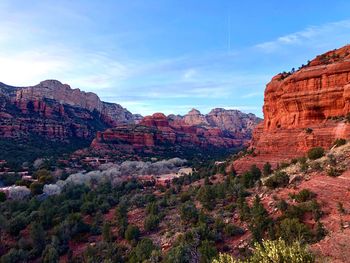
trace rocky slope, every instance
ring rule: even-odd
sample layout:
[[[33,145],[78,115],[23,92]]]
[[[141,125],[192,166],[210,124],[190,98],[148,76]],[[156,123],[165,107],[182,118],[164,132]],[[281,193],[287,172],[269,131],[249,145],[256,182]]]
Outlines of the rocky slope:
[[[350,127],[348,119],[350,108],[350,45],[339,49],[331,51],[319,56],[295,72],[278,74],[267,84],[263,108],[264,116],[264,122],[258,125],[254,132],[251,147],[254,151],[254,155],[243,158],[234,163],[234,167],[239,171],[244,171],[252,164],[262,165],[268,161],[274,165],[288,159],[302,155],[309,149],[316,146],[330,147],[336,138],[350,138]]]
[[[217,109],[206,115],[201,115],[197,110],[192,110],[188,115],[180,116],[171,115],[167,117],[163,113],[158,113],[145,117],[136,125],[126,125],[114,127],[103,132],[98,132],[96,137],[91,146],[92,150],[106,152],[119,152],[124,151],[129,153],[136,152],[145,152],[157,154],[166,152],[170,149],[175,152],[179,148],[200,148],[204,149],[215,148],[225,148],[225,149],[242,147],[250,138],[252,127],[260,120],[251,114],[247,115],[237,111],[226,111],[222,109]],[[224,114],[228,112],[227,116]]]
[[[322,214],[321,221],[327,232],[327,236],[322,240],[312,245],[311,248],[320,259],[315,262],[348,262],[350,254],[349,249],[350,234],[349,223],[350,217],[348,201],[349,197],[350,163],[350,143],[339,147],[334,147],[324,155],[325,156],[316,160],[307,160],[304,165],[299,163],[293,164],[281,170],[288,174],[291,183],[286,187],[260,193],[263,197],[263,202],[269,209],[271,214],[277,214],[274,208],[277,204],[276,200],[282,200],[292,201],[290,195],[306,189],[312,191],[316,196],[316,200],[321,204]],[[332,174],[331,171],[338,171]],[[266,181],[268,177],[263,179]]]

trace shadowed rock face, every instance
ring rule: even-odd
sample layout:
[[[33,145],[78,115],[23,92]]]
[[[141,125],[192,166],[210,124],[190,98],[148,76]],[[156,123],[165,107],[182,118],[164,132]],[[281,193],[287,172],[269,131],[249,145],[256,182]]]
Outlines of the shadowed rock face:
[[[220,127],[210,118],[218,115],[219,122],[217,121],[220,125],[225,122],[220,120],[220,114],[226,111],[221,109],[211,112],[211,115],[201,115],[199,111],[193,109],[188,115],[182,116],[171,115],[167,117],[161,113],[156,113],[151,116],[146,116],[136,125],[126,125],[114,127],[103,132],[98,132],[96,137],[91,146],[92,149],[103,151],[120,151],[124,150],[130,152],[144,151],[157,153],[161,149],[163,150],[168,147],[194,147],[207,148],[211,147],[222,148],[237,148],[243,146],[250,138],[251,127],[260,120],[251,114],[249,115],[235,111],[233,116],[240,115],[239,122],[235,123],[228,123],[237,120],[234,118],[226,120],[226,124],[232,129],[230,130]],[[242,125],[243,116],[247,116],[249,125]]]
[[[63,84],[56,80],[46,80],[35,86],[27,87],[13,87],[0,83],[0,137],[5,138],[20,138],[33,134],[43,136],[50,139],[64,140],[68,138],[73,138],[92,139],[98,130],[103,130],[109,127],[123,123],[134,123],[134,117],[131,113],[117,104],[104,102],[94,93],[80,91],[79,89],[71,89],[69,85]]]
[[[312,147],[321,146],[326,148],[330,147],[336,138],[350,138],[350,126],[345,117],[350,113],[350,46],[346,46],[337,50],[331,51],[317,57],[306,66],[293,73],[277,74],[266,87],[264,102],[264,122],[258,125],[254,132],[251,147],[255,149],[256,157],[246,157],[234,163],[235,168],[240,171],[247,169],[250,165],[255,163],[261,166],[268,161],[275,165],[280,162],[303,154]]]

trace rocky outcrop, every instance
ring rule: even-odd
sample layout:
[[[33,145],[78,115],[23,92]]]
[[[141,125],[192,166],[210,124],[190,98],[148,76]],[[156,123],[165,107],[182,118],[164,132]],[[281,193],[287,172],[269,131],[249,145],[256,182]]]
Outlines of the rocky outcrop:
[[[206,127],[217,128],[224,131],[229,131],[235,133],[242,133],[251,135],[252,131],[256,125],[263,120],[252,114],[248,114],[241,112],[237,110],[227,110],[220,108],[215,108],[205,115],[200,113],[200,111],[193,109],[187,114],[183,116],[168,115],[169,118],[175,121],[181,121],[186,124],[189,125]]]
[[[274,165],[286,160],[303,155],[306,151],[315,146],[330,147],[336,138],[350,138],[350,126],[346,116],[349,116],[350,108],[350,46],[346,46],[340,49],[331,51],[317,57],[308,64],[295,72],[278,74],[267,84],[263,108],[264,120],[255,130],[250,148],[254,148],[254,156],[248,156],[234,163],[234,167],[241,172],[246,169],[252,164],[257,164],[261,166],[268,161]]]
[[[237,132],[221,129],[215,125],[211,125],[206,120],[207,117],[202,115],[196,110],[192,110],[189,114],[183,117],[179,116],[171,115],[167,117],[161,113],[156,113],[151,116],[146,116],[136,125],[125,125],[112,128],[102,132],[98,132],[96,137],[91,146],[93,150],[101,151],[118,152],[124,151],[129,152],[149,152],[158,153],[179,147],[186,148],[191,148],[196,147],[204,149],[212,147],[217,148],[238,148],[243,146],[250,138],[250,133],[246,132],[242,128]]]
[[[182,118],[185,123],[189,125],[196,125],[209,126],[209,124],[207,120],[205,115],[201,114],[200,111],[196,110],[197,109],[192,109],[192,110],[187,113],[189,114],[184,115],[183,118]]]
[[[78,89],[73,89],[68,85],[55,80],[46,80],[35,86],[29,87],[21,88],[16,91],[16,102],[18,103],[30,101],[39,101],[45,99],[53,100],[61,104],[84,109],[91,111],[91,112],[96,111],[101,114],[102,118],[111,125],[116,125],[122,123],[132,123],[134,120],[133,115],[128,111],[120,106],[119,104],[103,102],[95,93],[81,91]]]
[[[92,140],[98,130],[104,130],[109,127],[122,124],[134,122],[134,117],[130,112],[123,108],[118,104],[102,102],[97,95],[93,93],[80,91],[79,89],[71,89],[69,85],[63,84],[56,80],[46,80],[35,86],[27,87],[13,87],[0,83],[0,138],[20,138],[32,135],[38,135],[49,139],[62,140],[66,140],[72,138],[76,138]]]

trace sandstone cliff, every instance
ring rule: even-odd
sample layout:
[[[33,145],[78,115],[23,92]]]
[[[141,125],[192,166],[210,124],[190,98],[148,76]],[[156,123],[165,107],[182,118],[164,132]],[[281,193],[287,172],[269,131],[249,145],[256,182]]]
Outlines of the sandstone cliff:
[[[145,117],[136,125],[124,125],[115,127],[102,132],[98,132],[96,137],[91,146],[92,150],[106,152],[145,152],[157,154],[178,148],[195,148],[208,149],[210,148],[233,149],[241,147],[251,138],[251,129],[260,120],[252,114],[248,115],[235,111],[226,118],[220,115],[226,111],[221,109],[212,111],[209,115],[201,115],[199,111],[195,110],[190,111],[189,115],[180,116],[171,115],[167,117],[163,113],[158,113]],[[243,120],[245,115],[248,120]]]
[[[118,104],[102,102],[95,93],[81,91],[78,89],[72,89],[69,85],[63,84],[56,80],[46,80],[35,86],[27,87],[14,87],[1,83],[0,84],[0,138],[20,138],[32,135],[37,135],[42,136],[48,139],[62,140],[66,140],[70,138],[76,138],[92,140],[98,130],[103,130],[109,127],[125,123],[133,123],[135,118],[130,112],[123,108]]]
[[[133,116],[130,112],[123,108],[119,104],[102,102],[99,97],[94,93],[81,91],[78,89],[73,89],[68,85],[55,80],[46,80],[35,86],[17,89],[15,101],[20,104],[23,101],[40,101],[44,99],[48,99],[53,100],[61,104],[84,109],[91,111],[91,112],[96,111],[101,114],[101,117],[107,121],[110,125],[114,125],[122,123],[128,123],[133,122]]]
[[[250,165],[255,163],[261,166],[268,161],[275,165],[291,158],[301,156],[309,149],[316,146],[330,147],[336,138],[350,138],[350,125],[346,118],[350,111],[350,45],[336,50],[331,51],[319,56],[295,72],[277,74],[266,87],[263,110],[264,114],[264,122],[258,125],[254,132],[251,146],[254,150],[254,156],[248,156],[234,163],[234,167],[240,171],[247,169]]]
[[[175,121],[181,121],[186,124],[189,125],[208,127],[219,128],[220,130],[233,132],[234,133],[243,133],[251,135],[252,132],[255,126],[263,120],[252,114],[247,114],[237,110],[228,110],[220,108],[216,108],[211,110],[208,114],[201,114],[199,110],[193,109],[183,116],[176,115],[169,115],[168,118]]]

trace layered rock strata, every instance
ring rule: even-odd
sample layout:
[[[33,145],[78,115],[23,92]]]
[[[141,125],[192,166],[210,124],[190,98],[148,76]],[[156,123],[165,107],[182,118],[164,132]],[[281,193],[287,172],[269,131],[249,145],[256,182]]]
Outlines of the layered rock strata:
[[[243,146],[250,138],[250,133],[240,129],[236,132],[223,129],[205,122],[206,117],[200,116],[176,116],[172,115],[167,117],[161,113],[157,113],[150,116],[146,116],[136,125],[125,125],[112,128],[102,132],[98,132],[96,137],[91,146],[95,150],[113,150],[118,151],[125,150],[129,152],[136,152],[140,151],[147,152],[154,152],[171,147],[193,147],[208,148],[212,147],[219,148],[237,148]],[[192,110],[189,115],[193,113],[201,115],[198,111]],[[237,125],[241,125],[239,122]]]
[[[264,114],[264,122],[258,125],[254,132],[250,147],[254,150],[254,154],[241,159],[234,163],[235,169],[242,172],[254,164],[261,166],[268,161],[274,165],[305,154],[310,148],[318,146],[329,148],[337,138],[350,138],[349,114],[350,110],[350,45],[336,50],[331,51],[319,56],[295,72],[277,74],[266,87],[263,110]]]
[[[45,138],[59,140],[65,140],[69,138],[93,139],[97,131],[125,123],[134,123],[134,117],[130,112],[123,108],[118,104],[102,102],[97,95],[93,93],[80,91],[79,89],[72,89],[67,85],[55,80],[46,80],[35,86],[27,87],[13,87],[0,83],[0,138],[21,138],[32,135],[44,136]]]

